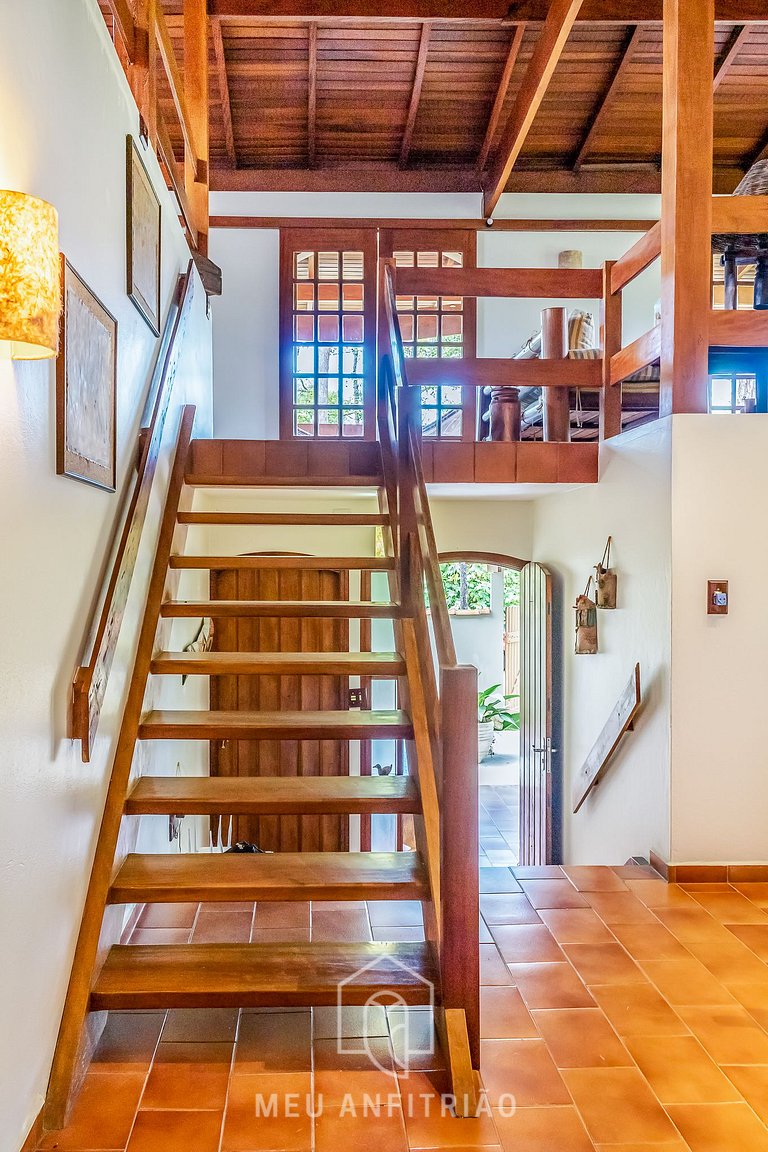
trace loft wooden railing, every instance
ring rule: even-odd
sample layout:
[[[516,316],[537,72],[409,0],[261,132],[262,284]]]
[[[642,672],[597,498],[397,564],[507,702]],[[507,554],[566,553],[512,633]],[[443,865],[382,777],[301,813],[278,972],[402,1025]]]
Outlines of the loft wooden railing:
[[[136,451],[137,471],[133,486],[127,486],[114,531],[105,571],[88,624],[81,662],[74,676],[72,706],[72,737],[81,741],[82,758],[87,763],[90,759],[136,562],[170,401],[185,327],[194,294],[194,272],[191,260],[186,272],[179,278],[160,345],[141,423]]]
[[[135,19],[126,0],[105,0],[113,21],[113,38],[148,135],[160,158],[168,182],[176,197],[191,246],[207,256],[209,180],[209,124],[207,71],[208,51],[206,0],[184,0],[184,70],[180,67],[167,21],[160,0],[139,0]],[[168,126],[158,106],[157,87],[158,63],[163,69],[184,148],[184,163],[177,161]]]
[[[383,325],[377,413],[383,465],[385,498],[397,526],[391,543],[399,563],[394,579],[404,610],[400,628],[406,660],[417,673],[409,678],[415,738],[415,768],[421,792],[424,817],[424,848],[435,898],[434,923],[427,927],[436,952],[441,978],[442,1027],[454,1084],[459,1086],[459,1114],[475,1114],[476,1070],[479,1066],[479,943],[476,927],[479,917],[477,702],[477,670],[458,664],[442,581],[422,466],[420,388],[408,381],[396,309],[392,261],[381,261],[381,294]],[[430,614],[426,612],[424,585],[429,594]]]

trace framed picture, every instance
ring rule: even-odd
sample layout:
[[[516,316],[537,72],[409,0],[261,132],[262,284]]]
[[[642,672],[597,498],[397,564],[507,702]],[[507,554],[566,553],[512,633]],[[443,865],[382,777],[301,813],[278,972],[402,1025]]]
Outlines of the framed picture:
[[[127,138],[127,293],[155,335],[160,335],[161,251],[161,206],[145,167],[134,138],[130,134]]]
[[[56,365],[57,398],[56,413],[56,467],[58,473],[114,491],[116,484],[116,395],[117,373],[117,322],[62,255],[62,309],[60,348]]]

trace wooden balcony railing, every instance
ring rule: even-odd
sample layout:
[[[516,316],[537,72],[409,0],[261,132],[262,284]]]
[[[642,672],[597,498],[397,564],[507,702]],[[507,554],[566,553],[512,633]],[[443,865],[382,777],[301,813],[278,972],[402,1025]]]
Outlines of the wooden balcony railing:
[[[82,760],[89,762],[134,571],[157,464],[185,328],[194,293],[194,272],[191,260],[186,273],[180,277],[161,341],[142,420],[136,447],[137,470],[134,482],[126,488],[116,523],[105,570],[88,623],[81,661],[74,678],[73,686],[71,735],[81,741]]]
[[[393,581],[405,610],[401,626],[405,656],[416,663],[419,675],[411,679],[411,706],[415,737],[408,764],[418,776],[424,813],[423,837],[435,904],[434,922],[426,928],[436,954],[441,978],[442,1025],[451,1060],[464,1051],[464,1066],[452,1069],[463,1087],[467,1114],[474,1114],[476,1082],[473,1070],[479,1068],[479,946],[476,928],[479,914],[478,831],[477,670],[458,664],[440,570],[422,464],[420,389],[408,380],[395,304],[394,263],[382,260],[380,285],[385,328],[378,385],[378,425],[388,506],[396,511],[397,537],[391,542],[399,562]],[[454,1042],[457,1035],[468,1037],[468,1048]],[[431,610],[427,615],[424,594],[426,585]]]

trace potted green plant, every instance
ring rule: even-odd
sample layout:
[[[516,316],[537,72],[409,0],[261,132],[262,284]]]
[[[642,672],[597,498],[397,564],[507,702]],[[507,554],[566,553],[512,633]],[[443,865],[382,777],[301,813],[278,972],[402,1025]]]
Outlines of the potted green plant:
[[[492,754],[496,731],[520,730],[520,713],[511,711],[508,702],[519,698],[514,695],[504,695],[500,693],[501,684],[496,684],[478,692],[478,755],[480,759]]]

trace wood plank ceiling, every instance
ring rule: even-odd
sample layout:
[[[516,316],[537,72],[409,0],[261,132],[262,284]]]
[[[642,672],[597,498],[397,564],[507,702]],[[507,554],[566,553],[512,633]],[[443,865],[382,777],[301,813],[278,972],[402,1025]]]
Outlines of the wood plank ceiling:
[[[542,25],[486,20],[401,20],[322,17],[317,19],[213,15],[210,22],[211,186],[216,189],[480,190],[482,165],[491,168]],[[661,142],[662,36],[660,23],[627,24],[615,18],[601,24],[581,20],[574,25],[507,184],[509,191],[659,191]],[[754,159],[768,153],[768,23],[728,24],[717,24],[715,65],[715,191],[730,192]],[[177,53],[182,61],[181,0],[162,0]],[[175,131],[176,121],[169,104],[166,119]],[[228,12],[241,6],[230,0]],[[173,141],[181,154],[181,136]]]

